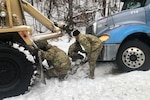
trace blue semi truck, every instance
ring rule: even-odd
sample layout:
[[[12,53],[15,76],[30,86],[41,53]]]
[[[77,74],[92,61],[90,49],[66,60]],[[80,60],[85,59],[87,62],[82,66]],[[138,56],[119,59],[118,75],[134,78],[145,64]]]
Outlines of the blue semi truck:
[[[127,72],[137,70],[148,70],[150,67],[150,0],[121,0],[124,4],[123,3],[122,11],[111,16],[102,18],[97,21],[90,24],[86,27],[86,33],[88,34],[92,34],[100,38],[103,42],[104,47],[103,48],[101,55],[100,55],[98,60],[101,61],[115,61],[119,70],[125,72]]]

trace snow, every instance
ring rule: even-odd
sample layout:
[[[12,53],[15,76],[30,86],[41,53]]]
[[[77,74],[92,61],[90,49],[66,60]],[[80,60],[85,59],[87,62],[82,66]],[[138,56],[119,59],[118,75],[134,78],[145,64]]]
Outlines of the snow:
[[[81,66],[80,67],[74,75],[69,75],[67,79],[63,81],[60,81],[56,78],[54,78],[46,80],[47,84],[45,85],[39,82],[35,85],[34,86],[29,88],[29,90],[25,94],[14,97],[3,99],[6,100],[150,100],[150,94],[149,96],[150,90],[150,71],[135,71],[127,73],[116,73],[114,72],[115,68],[115,64],[114,64],[110,62],[97,62],[97,66],[95,70],[95,79],[91,80],[93,79],[86,78],[88,70],[88,64]],[[70,44],[73,43],[74,39],[72,39],[70,43],[68,40],[67,36],[66,36],[61,37],[61,38],[53,40],[49,40],[50,44],[56,45],[62,49],[67,52],[68,49]],[[27,53],[28,57],[28,59],[33,58],[28,54],[30,53]]]

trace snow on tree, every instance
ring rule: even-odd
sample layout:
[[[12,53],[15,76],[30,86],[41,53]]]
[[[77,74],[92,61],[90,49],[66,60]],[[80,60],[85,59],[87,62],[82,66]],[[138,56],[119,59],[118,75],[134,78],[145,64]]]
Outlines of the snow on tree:
[[[47,17],[53,21],[55,22],[62,21],[63,21],[70,25],[85,26],[91,22],[92,22],[106,16],[108,16],[112,14],[120,11],[121,10],[121,6],[120,0],[26,0],[29,2],[34,6]],[[34,19],[33,24],[35,30],[33,31],[41,33],[48,31],[47,30],[46,28],[42,28],[44,27]]]

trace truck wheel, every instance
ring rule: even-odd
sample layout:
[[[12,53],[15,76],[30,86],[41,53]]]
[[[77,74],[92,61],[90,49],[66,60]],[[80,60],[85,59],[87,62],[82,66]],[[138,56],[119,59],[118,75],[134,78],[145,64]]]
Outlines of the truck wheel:
[[[33,70],[32,63],[27,60],[25,54],[24,54],[18,50],[7,45],[0,44],[0,100],[3,98],[8,97],[15,96],[23,93],[28,90],[28,85],[29,87],[31,76],[32,78]]]
[[[149,69],[150,67],[149,60],[150,62],[150,48],[144,43],[138,40],[132,40],[125,42],[120,48],[118,52],[116,60],[118,67],[120,71],[127,72],[137,70],[141,70],[145,71]]]

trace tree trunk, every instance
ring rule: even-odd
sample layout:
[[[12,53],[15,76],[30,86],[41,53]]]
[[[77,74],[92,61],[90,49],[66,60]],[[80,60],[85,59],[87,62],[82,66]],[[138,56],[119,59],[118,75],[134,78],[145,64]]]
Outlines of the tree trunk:
[[[34,5],[33,0],[31,0],[31,5]]]
[[[69,6],[68,8],[69,8],[67,19],[67,21],[69,25],[73,25],[73,0],[68,0],[69,5],[68,3]]]

